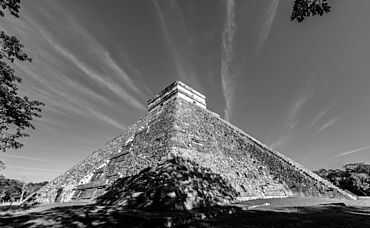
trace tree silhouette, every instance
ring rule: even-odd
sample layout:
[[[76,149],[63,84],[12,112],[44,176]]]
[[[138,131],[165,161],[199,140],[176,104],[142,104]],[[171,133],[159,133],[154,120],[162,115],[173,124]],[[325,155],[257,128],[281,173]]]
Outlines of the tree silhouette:
[[[328,4],[328,0],[295,0],[291,17],[291,21],[296,20],[301,23],[305,18],[312,16],[318,15],[322,16],[325,12],[326,13],[330,12],[330,8],[331,8]]]
[[[370,165],[363,163],[353,163],[342,166],[344,170],[336,169],[337,170],[328,169],[330,170],[322,169],[313,172],[330,181],[335,185],[343,189],[345,189],[357,195],[362,196],[370,196]]]
[[[8,63],[12,63],[16,60],[21,61],[31,61],[31,58],[26,55],[22,50],[24,46],[20,42],[15,36],[9,36],[3,31],[0,32],[0,149],[4,152],[8,149],[16,149],[21,147],[24,145],[17,141],[20,138],[30,136],[23,132],[26,128],[35,129],[30,121],[35,117],[42,117],[38,114],[42,110],[37,106],[44,105],[42,102],[31,100],[27,97],[22,97],[18,96],[18,90],[17,83],[21,83],[22,79],[16,75],[14,69],[12,69]],[[10,14],[18,18],[19,16],[20,0],[0,0],[0,5],[2,9],[9,9]],[[0,16],[4,17],[5,16],[4,12],[0,9]]]

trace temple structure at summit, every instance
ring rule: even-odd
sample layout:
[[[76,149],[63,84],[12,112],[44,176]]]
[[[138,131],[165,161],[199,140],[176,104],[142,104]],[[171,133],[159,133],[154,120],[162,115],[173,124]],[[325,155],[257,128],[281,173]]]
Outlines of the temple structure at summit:
[[[205,96],[188,86],[181,82],[177,81],[176,81],[162,91],[157,95],[148,101],[148,112],[150,112],[155,109],[159,107],[161,107],[165,104],[178,97],[205,109],[206,109],[206,105]]]
[[[169,197],[170,202],[176,202],[175,209],[181,209],[183,204],[185,209],[216,204],[220,202],[232,202],[251,199],[295,196],[357,199],[355,195],[340,189],[287,157],[263,144],[246,133],[223,119],[215,113],[207,109],[205,96],[181,82],[176,81],[148,101],[148,113],[125,131],[81,161],[45,186],[38,192],[37,201],[44,203],[79,201],[95,201],[102,198],[104,202],[115,202],[124,205],[139,197],[147,202],[139,205],[157,205],[164,200],[157,197],[156,192]],[[143,188],[139,191],[135,183],[142,183]],[[121,191],[114,191],[120,187]]]

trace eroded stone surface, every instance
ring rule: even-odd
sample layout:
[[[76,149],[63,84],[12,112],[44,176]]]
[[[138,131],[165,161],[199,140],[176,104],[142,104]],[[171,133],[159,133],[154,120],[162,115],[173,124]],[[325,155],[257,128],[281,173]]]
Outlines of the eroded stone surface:
[[[239,197],[243,199],[278,197],[285,197],[294,195],[345,198],[355,199],[355,196],[340,189],[290,159],[266,146],[213,113],[200,106],[179,97],[173,97],[168,101],[164,102],[159,107],[154,109],[117,137],[41,189],[37,200],[44,203],[78,201],[93,201],[98,197],[103,194],[106,188],[112,186],[118,178],[128,178],[133,177],[146,169],[157,167],[159,162],[171,154],[184,158],[218,175],[239,193]],[[171,197],[173,192],[167,192]]]
[[[191,210],[195,208],[209,207],[216,205],[224,205],[232,202],[236,202],[240,193],[231,186],[228,180],[226,180],[218,174],[214,173],[211,169],[203,167],[191,160],[171,153],[155,166],[142,170],[139,174],[119,179],[109,188],[105,194],[98,198],[97,202],[103,204],[124,206],[135,209],[156,210]]]
[[[94,152],[88,157],[74,166],[65,173],[53,180],[47,185],[40,189],[39,194],[38,201],[44,203],[54,203],[58,198],[58,191],[64,192],[64,187],[72,185],[75,186],[75,191],[71,194],[76,195],[87,195],[83,201],[95,199],[97,195],[93,194],[94,190],[85,189],[91,193],[80,193],[77,187],[83,179],[92,174],[100,167],[104,170],[102,179],[106,180],[110,183],[121,176],[133,175],[137,173],[142,169],[153,165],[159,161],[161,157],[168,154],[169,150],[166,145],[167,145],[168,132],[171,127],[174,120],[175,105],[173,102],[165,105],[163,109],[156,109],[142,118],[136,123],[128,128],[125,132],[106,144],[101,148]]]

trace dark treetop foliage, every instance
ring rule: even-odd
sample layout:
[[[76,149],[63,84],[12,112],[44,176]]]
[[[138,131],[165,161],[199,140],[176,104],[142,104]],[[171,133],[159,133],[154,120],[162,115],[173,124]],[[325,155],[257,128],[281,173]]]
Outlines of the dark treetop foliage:
[[[301,22],[306,18],[312,16],[318,15],[322,16],[324,12],[325,13],[326,13],[330,12],[330,8],[331,8],[328,4],[328,0],[295,0],[294,6],[293,7],[293,11],[291,16],[291,20],[298,20],[296,21]]]
[[[0,4],[2,9],[8,9],[11,15],[12,15],[18,18],[19,17],[18,12],[19,14],[20,5],[19,7],[20,1],[21,0],[0,0]],[[1,9],[0,12],[0,16],[4,17],[4,13]]]
[[[353,163],[342,166],[344,170],[336,169],[337,170],[328,169],[330,170],[322,169],[313,172],[330,181],[335,185],[343,189],[350,191],[355,194],[361,196],[370,196],[370,165],[362,163]]]
[[[15,74],[15,71],[9,66],[7,62],[13,62],[14,60],[23,61],[32,61],[22,50],[24,46],[20,42],[15,36],[10,36],[4,33],[4,31],[0,31],[0,150],[5,151],[11,148],[16,149],[23,146],[20,142],[16,141],[19,138],[24,137],[28,137],[29,135],[23,132],[27,128],[34,128],[30,121],[35,117],[42,117],[38,113],[42,111],[37,107],[44,104],[38,101],[32,101],[26,96],[22,98],[17,94],[18,90],[16,83],[21,83],[21,78]],[[19,17],[18,13],[20,6],[19,7],[20,0],[0,0],[1,9],[8,9],[10,13],[16,17]],[[0,16],[4,17],[4,12],[0,9]]]

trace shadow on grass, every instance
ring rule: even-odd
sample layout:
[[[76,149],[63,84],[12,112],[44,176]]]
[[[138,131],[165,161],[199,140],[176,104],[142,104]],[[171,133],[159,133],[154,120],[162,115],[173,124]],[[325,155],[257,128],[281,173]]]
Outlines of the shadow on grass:
[[[321,206],[301,207],[267,208],[252,210],[241,211],[230,215],[209,219],[195,221],[189,224],[178,227],[347,227],[368,227],[370,223],[370,208],[347,207],[339,205],[319,205]],[[79,205],[77,206],[71,206],[57,207],[38,212],[33,212],[17,215],[8,214],[0,217],[0,227],[157,227],[151,220],[152,217],[158,216],[158,213],[152,212],[138,219],[131,217],[127,210],[105,206],[89,205]],[[172,212],[166,216],[176,215],[176,213]]]
[[[1,205],[0,208],[0,212],[6,213],[5,212],[11,213],[23,211],[29,210],[29,209],[37,206],[38,204],[36,203],[34,203],[32,204],[13,205]]]
[[[0,217],[0,227],[126,227],[124,226],[130,227],[141,226],[140,221],[136,221],[109,209],[108,207],[102,207],[94,205],[78,205],[76,206],[69,206],[57,207],[38,212],[33,212],[18,214],[7,214]]]
[[[295,207],[273,208],[268,208],[242,211],[225,217],[221,217],[213,219],[201,221],[196,221],[186,226],[179,226],[182,227],[253,227],[257,228],[262,227],[286,227],[290,228],[303,227],[325,227],[330,228],[334,227],[339,228],[358,227],[369,227],[370,221],[370,208],[347,207],[340,205],[321,205],[319,206]]]

